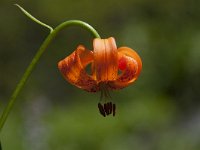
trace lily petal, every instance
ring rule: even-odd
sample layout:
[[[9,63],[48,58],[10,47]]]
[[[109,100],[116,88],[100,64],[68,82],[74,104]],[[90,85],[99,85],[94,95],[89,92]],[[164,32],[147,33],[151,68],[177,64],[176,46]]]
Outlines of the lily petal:
[[[112,37],[111,37],[107,39],[100,39],[98,38],[94,39],[93,45],[94,47],[94,64],[93,68],[95,68],[94,73],[96,76],[97,82],[104,82],[113,81],[117,79],[118,65],[118,58],[117,47],[115,41],[116,40]]]
[[[90,92],[95,92],[99,90],[97,83],[92,76],[88,75],[85,69],[86,66],[93,61],[93,52],[88,50],[83,46],[79,45],[77,48],[74,52],[64,59],[62,60],[58,63],[58,67],[65,79],[72,84],[80,88]]]
[[[128,86],[130,84],[134,82],[138,77],[141,71],[142,67],[142,63],[141,59],[137,53],[133,50],[130,48],[126,47],[122,47],[118,49],[118,53],[119,57],[118,59],[119,63],[119,70],[123,71],[122,72],[118,77],[117,80],[109,83],[111,89],[121,89]]]

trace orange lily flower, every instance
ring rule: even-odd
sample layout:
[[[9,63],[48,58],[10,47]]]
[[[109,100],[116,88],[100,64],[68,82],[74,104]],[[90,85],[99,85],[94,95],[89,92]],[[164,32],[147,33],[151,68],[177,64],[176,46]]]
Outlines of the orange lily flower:
[[[75,51],[67,57],[58,63],[58,67],[65,79],[72,84],[80,88],[89,92],[94,92],[101,91],[101,100],[103,96],[108,97],[109,95],[109,90],[114,90],[121,89],[128,86],[135,81],[138,77],[141,71],[142,67],[142,62],[138,54],[132,49],[127,47],[123,47],[117,48],[114,37],[111,37],[107,39],[103,39],[97,38],[93,40],[93,46],[94,50],[92,52],[80,44]],[[98,107],[100,112],[104,117],[112,113],[114,117],[115,113],[116,105],[109,102],[103,105],[99,102]],[[86,72],[86,66],[91,65],[91,74]]]

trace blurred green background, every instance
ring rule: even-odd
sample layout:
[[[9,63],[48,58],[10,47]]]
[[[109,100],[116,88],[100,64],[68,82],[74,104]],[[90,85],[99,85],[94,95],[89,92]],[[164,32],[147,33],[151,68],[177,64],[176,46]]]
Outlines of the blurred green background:
[[[117,112],[116,117],[102,117],[99,113],[97,107],[100,97],[99,93],[92,94],[81,90],[67,83],[62,77],[57,68],[57,62],[72,52],[78,44],[83,44],[92,49],[92,36],[86,31],[78,27],[72,27],[59,34],[44,54],[28,81],[17,101],[2,131],[1,140],[4,150],[87,150],[91,149],[96,150],[200,150],[200,52],[200,0],[194,0],[101,0],[97,1],[87,0],[31,0],[27,1],[1,0],[0,5],[0,111],[2,112],[9,97],[38,48],[48,34],[48,30],[33,22],[24,15],[13,4],[18,3],[38,19],[54,27],[66,20],[77,19],[90,23],[100,34],[102,38],[115,37],[118,46],[129,46],[136,50],[140,55],[143,61],[143,69],[140,77],[133,85],[119,91],[112,91],[112,101],[117,104]]]

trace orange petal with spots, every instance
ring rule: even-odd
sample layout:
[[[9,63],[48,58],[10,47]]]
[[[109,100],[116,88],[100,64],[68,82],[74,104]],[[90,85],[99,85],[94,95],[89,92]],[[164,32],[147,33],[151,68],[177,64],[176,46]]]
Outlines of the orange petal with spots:
[[[94,64],[93,69],[94,67],[94,73],[96,77],[98,83],[100,82],[104,82],[113,81],[117,79],[118,65],[118,56],[116,43],[114,38],[111,37],[107,39],[100,39],[98,38],[94,39],[93,43],[94,49]]]
[[[58,63],[58,67],[65,79],[72,84],[80,88],[90,92],[95,92],[99,90],[97,83],[92,76],[88,75],[85,69],[86,66],[93,61],[93,52],[88,50],[83,46],[78,46],[78,47],[74,52],[64,59],[62,60]]]
[[[114,81],[109,83],[110,87],[113,89],[120,89],[126,87],[135,81],[138,77],[141,71],[142,67],[142,63],[141,59],[137,53],[133,50],[130,48],[126,47],[122,47],[118,49],[118,65],[119,69],[121,72],[121,74],[119,74],[117,79]]]

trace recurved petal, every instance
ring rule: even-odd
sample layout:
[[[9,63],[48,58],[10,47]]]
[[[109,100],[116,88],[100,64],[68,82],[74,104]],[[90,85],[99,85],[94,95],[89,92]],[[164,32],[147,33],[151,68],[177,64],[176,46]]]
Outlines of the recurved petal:
[[[94,73],[96,76],[97,82],[105,82],[112,81],[116,80],[117,76],[118,66],[118,56],[116,43],[114,38],[111,37],[107,39],[100,39],[98,38],[94,39],[93,45],[94,47]]]
[[[142,63],[141,59],[137,53],[133,50],[127,47],[122,47],[118,49],[118,54],[119,58],[118,61],[119,66],[118,64],[119,70],[123,73],[119,74],[119,75],[116,81],[110,82],[110,87],[113,89],[120,89],[126,87],[130,84],[134,82],[138,77],[141,71],[142,67]]]
[[[78,46],[78,48],[70,55],[58,63],[58,67],[65,79],[72,84],[80,88],[90,92],[95,92],[99,90],[99,88],[97,85],[97,83],[92,76],[88,75],[85,69],[86,66],[93,61],[93,55],[92,51],[87,50],[84,46]]]

